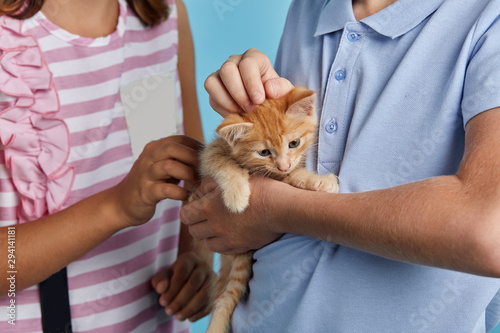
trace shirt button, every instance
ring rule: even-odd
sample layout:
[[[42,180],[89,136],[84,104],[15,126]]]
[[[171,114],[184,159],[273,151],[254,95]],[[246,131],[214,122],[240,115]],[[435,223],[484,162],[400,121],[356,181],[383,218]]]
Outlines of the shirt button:
[[[333,119],[331,120],[326,124],[325,128],[326,132],[331,133],[329,134],[336,132],[338,128],[338,126],[337,122],[335,118],[331,118]]]
[[[347,35],[347,39],[351,42],[355,42],[360,39],[361,36],[358,33],[354,32],[349,32]]]
[[[334,74],[334,76],[337,81],[341,81],[345,79],[346,75],[346,71],[343,69],[339,69],[341,70],[337,70]]]

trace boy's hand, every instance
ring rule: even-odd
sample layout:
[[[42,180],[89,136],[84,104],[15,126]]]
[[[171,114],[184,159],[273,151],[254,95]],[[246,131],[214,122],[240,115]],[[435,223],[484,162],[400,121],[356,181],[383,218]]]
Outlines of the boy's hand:
[[[209,101],[212,108],[224,117],[231,113],[235,113],[243,111],[248,112],[252,110],[254,106],[263,103],[266,97],[271,98],[277,98],[283,96],[291,90],[293,86],[287,79],[280,77],[273,68],[269,59],[265,54],[256,49],[250,49],[240,55],[233,55],[222,65],[220,69],[208,76],[205,82],[205,88],[209,95]]]

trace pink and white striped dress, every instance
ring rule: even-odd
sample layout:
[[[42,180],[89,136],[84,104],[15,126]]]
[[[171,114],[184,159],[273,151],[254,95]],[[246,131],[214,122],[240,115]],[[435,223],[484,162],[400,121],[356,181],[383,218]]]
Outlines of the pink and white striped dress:
[[[20,21],[5,17],[0,19],[0,227],[24,223],[73,204],[84,198],[118,183],[129,171],[133,163],[130,137],[124,110],[125,102],[120,90],[134,82],[140,83],[126,100],[133,108],[158,86],[160,81],[172,79],[172,99],[176,106],[166,127],[172,126],[182,133],[182,110],[177,70],[177,50],[178,46],[177,15],[175,4],[171,1],[171,14],[167,21],[152,28],[145,28],[127,5],[125,0],[119,0],[120,16],[116,31],[108,36],[94,39],[75,36],[55,26],[40,11],[31,19]],[[144,226],[122,230],[96,248],[67,266],[73,332],[189,332],[189,324],[178,322],[167,316],[158,305],[158,297],[150,285],[150,279],[158,271],[173,263],[177,254],[180,202],[166,200],[159,204],[153,219]],[[10,297],[0,297],[0,332],[41,332],[41,317],[37,285],[15,293],[16,313],[15,325],[8,324],[7,309]],[[139,107],[132,112],[141,112]]]

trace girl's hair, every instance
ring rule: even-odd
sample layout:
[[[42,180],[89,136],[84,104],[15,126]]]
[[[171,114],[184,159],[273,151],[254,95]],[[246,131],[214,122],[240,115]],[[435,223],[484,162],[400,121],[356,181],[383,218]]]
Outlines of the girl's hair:
[[[153,26],[160,23],[168,18],[169,14],[169,8],[165,0],[126,0],[129,5],[146,26]],[[31,17],[37,13],[44,4],[44,0],[0,0],[0,15],[7,15],[14,18],[21,19],[26,19]]]

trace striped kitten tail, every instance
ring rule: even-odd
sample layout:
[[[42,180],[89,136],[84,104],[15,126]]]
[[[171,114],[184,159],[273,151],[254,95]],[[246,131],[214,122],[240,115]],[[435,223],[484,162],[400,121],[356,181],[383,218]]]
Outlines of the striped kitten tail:
[[[206,333],[226,333],[230,325],[232,315],[236,306],[247,291],[247,285],[251,275],[253,251],[247,253],[236,255],[221,255],[221,277],[225,276],[226,278],[219,279],[217,288],[218,294],[214,306],[211,319]],[[223,274],[228,271],[228,274]]]

